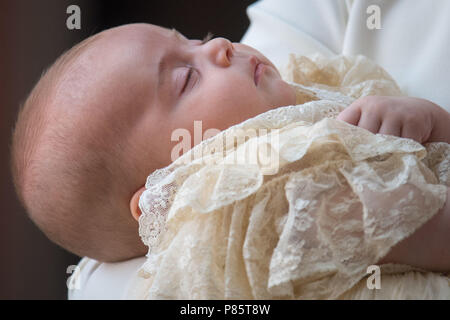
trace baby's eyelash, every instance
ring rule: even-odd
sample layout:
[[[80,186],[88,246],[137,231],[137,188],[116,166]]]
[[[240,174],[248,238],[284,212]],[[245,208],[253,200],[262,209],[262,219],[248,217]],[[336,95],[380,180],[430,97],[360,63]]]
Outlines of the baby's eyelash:
[[[210,32],[208,32],[206,36],[205,36],[201,42],[202,45],[206,43],[213,38],[213,34]]]
[[[184,85],[181,91],[182,94],[185,90],[189,82],[192,75],[193,69],[191,66],[188,66],[189,70],[187,75],[186,78]]]
[[[181,91],[182,94],[185,90],[191,78],[193,71],[193,67],[189,66],[188,65],[189,70],[187,75],[186,78],[185,82]],[[201,46],[202,45],[206,43],[213,38],[213,34],[210,32],[208,32],[206,36],[205,36],[201,42]]]

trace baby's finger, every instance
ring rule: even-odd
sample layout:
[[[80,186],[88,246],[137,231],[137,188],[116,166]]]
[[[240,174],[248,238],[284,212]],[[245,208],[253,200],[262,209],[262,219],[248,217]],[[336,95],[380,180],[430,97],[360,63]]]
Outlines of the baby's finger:
[[[402,127],[401,121],[388,119],[383,121],[380,128],[379,129],[378,133],[382,134],[391,135],[399,137],[401,137],[401,133]]]
[[[381,121],[377,115],[373,113],[369,112],[364,112],[366,113],[362,113],[362,115],[357,125],[360,127],[370,131],[373,133],[378,133],[381,123]]]
[[[359,107],[357,105],[353,104],[352,104],[342,111],[337,117],[338,120],[340,120],[344,121],[353,125],[357,125],[361,115],[361,111]]]

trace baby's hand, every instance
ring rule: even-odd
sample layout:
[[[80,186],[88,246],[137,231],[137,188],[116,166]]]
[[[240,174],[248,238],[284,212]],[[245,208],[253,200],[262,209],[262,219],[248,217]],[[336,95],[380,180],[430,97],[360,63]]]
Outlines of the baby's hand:
[[[368,96],[356,100],[338,115],[337,119],[345,121],[349,123],[366,129],[374,133],[388,134],[400,137],[413,139],[420,143],[435,141],[443,141],[449,143],[450,137],[448,133],[450,125],[450,115],[446,111],[430,101],[418,98],[404,97],[374,96]]]

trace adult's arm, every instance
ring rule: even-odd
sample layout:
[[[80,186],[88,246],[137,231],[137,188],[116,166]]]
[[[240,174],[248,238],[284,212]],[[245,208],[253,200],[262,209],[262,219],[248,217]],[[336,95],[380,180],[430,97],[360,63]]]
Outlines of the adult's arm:
[[[450,188],[447,188],[447,199],[443,207],[428,221],[411,235],[394,246],[385,257],[379,261],[380,264],[387,263],[396,263],[409,265],[427,270],[438,272],[450,272]]]

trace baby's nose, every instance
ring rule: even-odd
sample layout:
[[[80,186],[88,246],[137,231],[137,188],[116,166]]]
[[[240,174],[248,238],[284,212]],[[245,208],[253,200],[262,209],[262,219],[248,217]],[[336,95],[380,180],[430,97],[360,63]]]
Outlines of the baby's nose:
[[[228,40],[224,38],[215,38],[204,45],[207,47],[207,51],[212,62],[222,67],[228,67],[231,63],[231,59],[233,55],[234,48],[232,43]]]

